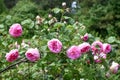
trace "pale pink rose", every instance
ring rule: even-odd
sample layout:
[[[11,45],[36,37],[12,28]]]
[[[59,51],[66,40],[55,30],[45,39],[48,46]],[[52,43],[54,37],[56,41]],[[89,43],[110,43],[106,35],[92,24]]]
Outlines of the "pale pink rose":
[[[81,38],[83,41],[87,41],[89,37],[87,32],[84,36],[81,36]]]
[[[105,53],[109,53],[111,50],[111,45],[106,43],[104,44],[103,45],[103,52]]]
[[[103,50],[103,46],[102,42],[98,41],[94,41],[91,46],[93,52],[97,53],[101,53]]]
[[[9,32],[10,35],[14,37],[18,37],[22,35],[22,26],[20,24],[16,23],[17,24],[14,24],[10,27]]]
[[[16,49],[11,50],[9,53],[7,53],[5,57],[7,58],[5,59],[9,62],[12,62],[16,60],[18,58],[19,54],[18,50]]]
[[[91,47],[89,43],[83,42],[85,43],[83,43],[78,46],[81,53],[84,53],[89,52]]]
[[[40,58],[40,54],[37,48],[33,49],[34,48],[31,48],[27,50],[25,54],[26,58],[32,62],[36,61]]]
[[[107,55],[108,54],[106,54],[102,52],[99,54],[100,58],[106,59]]]
[[[94,61],[97,63],[101,63],[102,61],[102,59],[101,61],[99,57],[95,55],[94,57]]]
[[[110,67],[110,71],[114,74],[116,74],[118,72],[119,64],[113,61],[111,66]]]
[[[61,51],[62,47],[62,43],[57,39],[53,39],[49,41],[48,41],[47,45],[48,45],[49,50],[54,53],[59,53]]]
[[[79,58],[81,56],[81,52],[79,50],[78,46],[71,46],[67,51],[67,56],[72,59],[74,60],[75,59]]]

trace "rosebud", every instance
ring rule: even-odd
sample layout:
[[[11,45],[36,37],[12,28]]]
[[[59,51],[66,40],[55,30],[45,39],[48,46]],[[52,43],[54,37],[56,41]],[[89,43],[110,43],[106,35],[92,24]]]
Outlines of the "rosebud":
[[[64,7],[66,7],[66,2],[63,2],[62,5]]]
[[[38,14],[36,17],[36,20],[39,20],[40,18],[40,16]]]
[[[50,14],[49,13],[48,18],[52,18],[52,14]]]
[[[114,74],[116,74],[118,72],[119,64],[113,61],[111,66],[110,67],[110,71]]]
[[[87,41],[89,37],[88,38],[88,33],[87,33],[83,36],[81,36],[81,38],[83,41]]]

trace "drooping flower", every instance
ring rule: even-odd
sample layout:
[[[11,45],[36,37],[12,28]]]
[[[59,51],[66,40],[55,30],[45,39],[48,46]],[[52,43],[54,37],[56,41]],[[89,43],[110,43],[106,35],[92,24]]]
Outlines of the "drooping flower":
[[[110,67],[110,71],[114,74],[116,74],[118,72],[119,64],[113,61],[111,66]]]
[[[111,51],[111,45],[106,43],[104,44],[103,45],[103,52],[107,54],[108,53]]]
[[[30,61],[33,62],[37,61],[40,57],[40,54],[38,49],[36,47],[35,49],[31,48],[27,50],[25,54],[26,58]]]
[[[57,39],[53,39],[49,41],[48,41],[47,45],[48,45],[49,50],[54,53],[59,53],[61,51],[62,47],[62,43]]]
[[[79,50],[78,46],[71,46],[67,51],[67,56],[72,59],[74,60],[75,59],[79,58],[81,56],[81,52]]]
[[[22,35],[22,26],[20,24],[16,23],[17,24],[14,24],[10,27],[9,32],[10,35],[14,37],[18,37]]]
[[[98,57],[100,56],[94,55],[94,61],[97,63],[101,63],[103,61]]]
[[[84,53],[89,52],[91,47],[89,43],[83,42],[85,43],[83,43],[78,46],[81,53]]]
[[[89,37],[87,32],[84,36],[81,36],[81,38],[83,41],[87,41]]]
[[[93,52],[96,53],[101,53],[103,50],[103,46],[102,42],[98,41],[94,41],[91,46]]]
[[[19,54],[18,50],[16,49],[11,50],[9,53],[7,53],[5,57],[7,58],[5,59],[9,62],[12,62],[16,60],[18,58]]]

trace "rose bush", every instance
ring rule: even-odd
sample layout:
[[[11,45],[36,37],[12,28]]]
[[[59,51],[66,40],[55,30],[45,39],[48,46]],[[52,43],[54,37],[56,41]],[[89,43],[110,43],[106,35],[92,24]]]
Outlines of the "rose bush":
[[[12,23],[9,25],[13,25],[9,28],[9,33],[8,35],[8,30],[2,32],[7,32],[0,35],[2,35],[0,48],[1,48],[0,60],[2,65],[0,65],[0,75],[0,79],[6,79],[11,80],[15,79],[24,80],[22,79],[31,80],[29,79],[38,80],[44,80],[48,79],[53,80],[71,80],[75,79],[76,80],[85,79],[91,80],[96,79],[100,80],[111,79],[116,79],[117,80],[120,76],[116,74],[120,74],[119,67],[119,60],[116,60],[115,51],[116,53],[116,47],[114,44],[110,44],[109,41],[99,38],[95,37],[87,31],[86,27],[82,23],[75,20],[68,16],[67,15],[68,11],[64,7],[63,9],[57,8],[52,9],[51,17],[46,17],[42,16],[38,17],[36,14],[37,18],[35,22],[31,19],[26,19],[20,22],[20,24],[16,24]],[[110,76],[105,77],[108,73]],[[114,63],[110,62],[112,61],[116,61]],[[51,14],[45,14],[49,16]],[[83,35],[83,38],[81,38],[81,35]],[[8,54],[3,54],[6,53]],[[51,54],[54,53],[56,54]]]

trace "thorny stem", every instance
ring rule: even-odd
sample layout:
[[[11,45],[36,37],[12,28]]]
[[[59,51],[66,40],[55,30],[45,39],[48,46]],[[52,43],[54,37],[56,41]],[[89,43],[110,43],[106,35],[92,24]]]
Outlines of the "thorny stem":
[[[24,62],[28,61],[24,58],[21,59],[21,60],[13,64],[12,64],[0,71],[0,74],[4,72],[5,71],[6,71],[19,64],[23,62]]]

